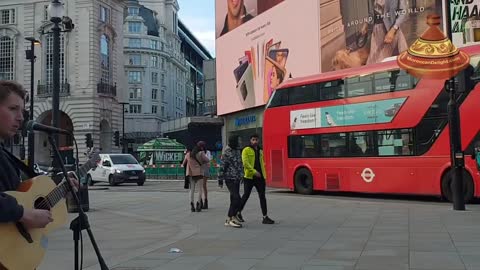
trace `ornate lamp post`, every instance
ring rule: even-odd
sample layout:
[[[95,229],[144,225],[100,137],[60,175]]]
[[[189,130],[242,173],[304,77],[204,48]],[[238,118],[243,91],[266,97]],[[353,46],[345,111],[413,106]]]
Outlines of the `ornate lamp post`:
[[[64,7],[62,3],[57,0],[52,0],[48,7],[48,12],[51,22],[55,24],[52,29],[53,37],[53,54],[52,77],[53,81],[52,102],[52,125],[58,128],[60,115],[59,108],[60,84],[60,33],[61,29],[59,24],[61,23],[64,16]],[[59,143],[57,134],[54,138],[58,147]]]
[[[35,45],[40,45],[40,41],[39,41],[32,37],[27,37],[24,39],[31,42],[31,49],[26,51],[26,59],[30,61],[31,67],[30,96],[30,100],[29,119],[33,121],[34,115],[34,78],[34,65],[36,57],[35,54]],[[28,164],[31,169],[33,169],[34,163],[34,133],[29,131],[28,136]]]
[[[469,56],[464,52],[455,47],[451,40],[452,39],[451,26],[450,1],[448,1],[446,6],[447,20],[446,24],[447,32],[447,38],[441,31],[439,27],[440,23],[440,16],[435,14],[427,16],[427,23],[429,27],[410,47],[407,51],[401,53],[397,59],[398,65],[414,76],[426,78],[446,80],[445,89],[449,92],[450,98],[448,105],[448,115],[450,138],[451,169],[452,185],[451,184],[453,205],[454,210],[465,210],[465,205],[463,187],[464,155],[462,151],[460,131],[460,122],[459,109],[456,100],[457,96],[455,82],[453,77],[469,65]]]

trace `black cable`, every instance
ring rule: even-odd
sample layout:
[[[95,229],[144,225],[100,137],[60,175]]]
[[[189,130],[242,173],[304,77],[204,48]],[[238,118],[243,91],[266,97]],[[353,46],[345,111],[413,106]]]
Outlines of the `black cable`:
[[[78,269],[83,269],[83,241],[82,232],[80,229],[79,233],[80,239],[80,268]],[[75,165],[77,174],[79,171],[79,154],[78,145],[76,140],[74,136],[72,135],[73,140],[75,145],[76,153],[76,163]],[[79,192],[80,190],[81,182],[80,184],[81,179],[78,179],[79,183]],[[82,207],[81,202],[79,206],[78,204],[78,207]],[[81,223],[79,223],[80,228],[81,227]],[[80,191],[79,193],[79,199],[80,197]],[[87,183],[86,183],[87,185],[89,184]]]

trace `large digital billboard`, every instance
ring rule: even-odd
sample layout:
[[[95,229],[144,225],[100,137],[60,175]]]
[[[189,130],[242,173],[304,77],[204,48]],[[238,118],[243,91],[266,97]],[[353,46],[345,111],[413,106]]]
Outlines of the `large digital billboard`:
[[[272,92],[284,81],[293,78],[381,62],[406,50],[427,28],[426,19],[429,14],[435,13],[443,16],[444,4],[447,0],[216,0],[216,15],[217,99],[217,113],[221,115],[266,104]],[[449,0],[452,4],[452,28],[454,33],[453,40],[457,46],[467,45],[480,40],[479,0]]]

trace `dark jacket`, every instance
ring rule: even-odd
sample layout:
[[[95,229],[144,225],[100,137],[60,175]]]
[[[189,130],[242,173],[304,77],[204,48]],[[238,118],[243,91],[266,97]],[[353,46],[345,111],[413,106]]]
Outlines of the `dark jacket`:
[[[13,197],[2,192],[5,191],[16,191],[21,181],[21,175],[20,171],[16,165],[16,161],[21,162],[8,152],[2,147],[0,147],[0,223],[9,222],[14,222],[19,220],[23,215],[23,207],[17,203],[17,200]]]
[[[241,180],[243,176],[243,167],[240,150],[235,150],[228,146],[227,146],[222,156],[222,163],[220,167],[219,174],[219,180],[231,181],[232,180]]]

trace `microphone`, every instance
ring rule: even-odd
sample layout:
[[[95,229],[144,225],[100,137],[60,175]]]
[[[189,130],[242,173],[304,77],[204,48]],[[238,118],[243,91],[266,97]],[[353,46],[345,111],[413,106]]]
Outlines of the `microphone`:
[[[60,134],[73,135],[69,131],[62,129],[46,125],[38,123],[32,120],[29,120],[26,125],[26,130],[31,131],[35,130],[38,131],[44,132],[49,134],[60,133]]]

